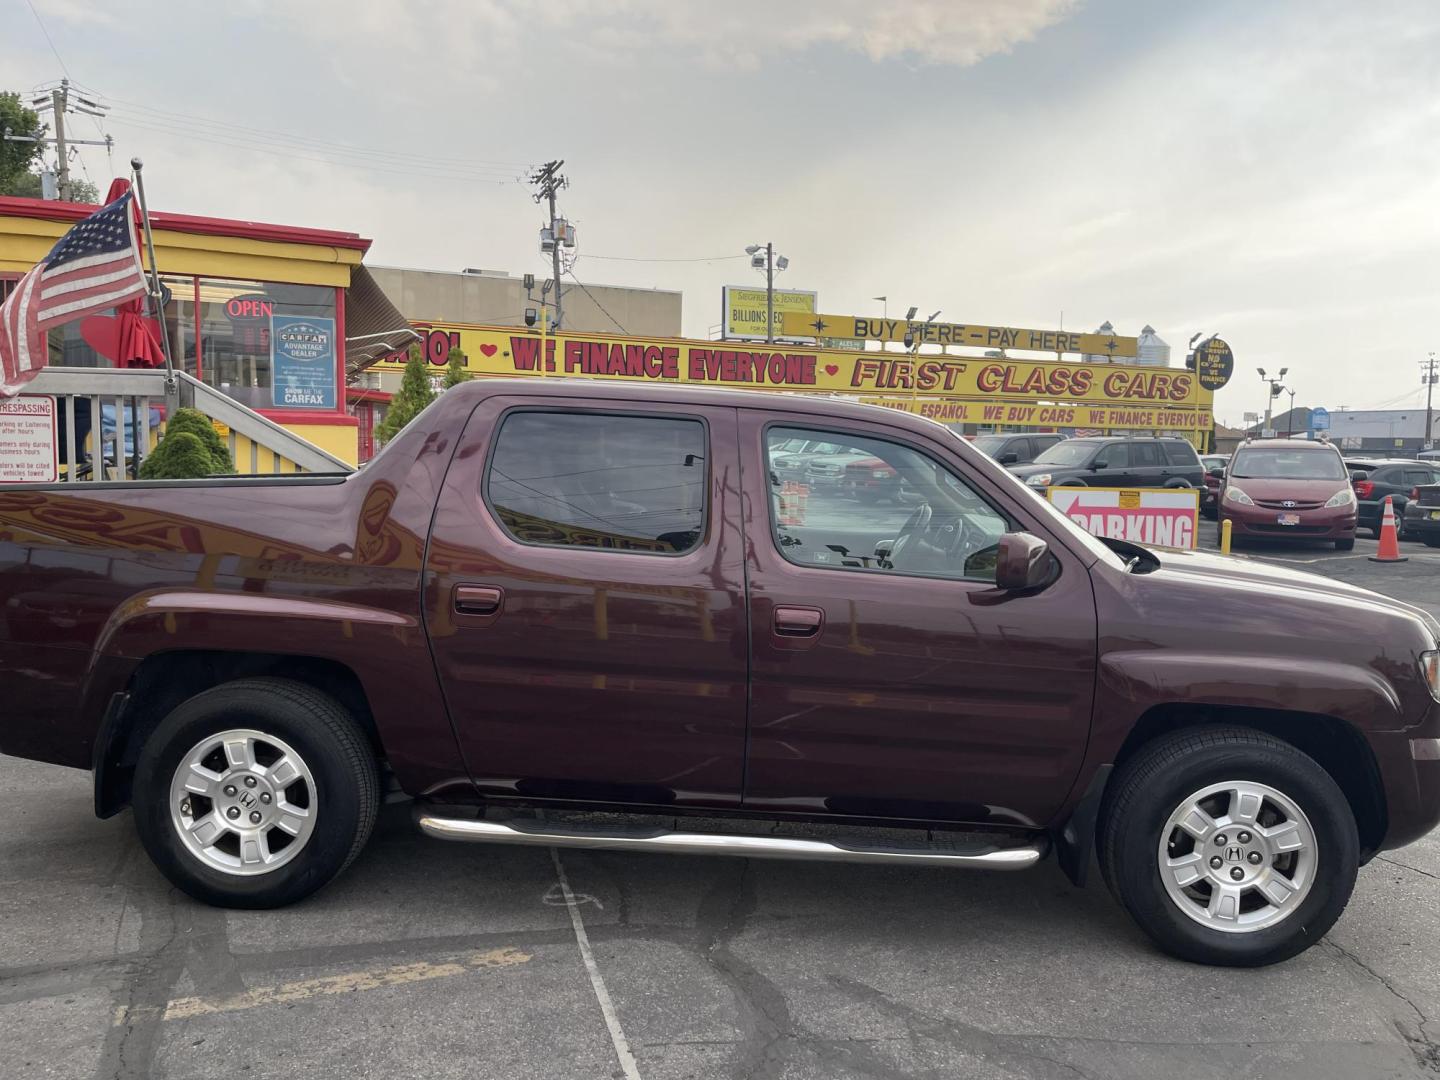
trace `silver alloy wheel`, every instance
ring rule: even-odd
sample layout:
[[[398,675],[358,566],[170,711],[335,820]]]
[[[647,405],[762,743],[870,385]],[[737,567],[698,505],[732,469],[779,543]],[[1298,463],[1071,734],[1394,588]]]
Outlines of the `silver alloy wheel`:
[[[276,737],[249,728],[219,732],[197,743],[178,763],[170,788],[170,818],[185,848],[204,865],[231,875],[250,876],[271,872],[297,857],[313,833],[319,797],[309,767],[294,749]]]
[[[1189,917],[1212,930],[1234,933],[1254,932],[1279,923],[1299,908],[1315,882],[1318,852],[1314,832],[1303,810],[1289,796],[1265,784],[1251,781],[1232,781],[1208,785],[1186,798],[1172,813],[1161,834],[1158,854],[1159,872],[1169,898]]]

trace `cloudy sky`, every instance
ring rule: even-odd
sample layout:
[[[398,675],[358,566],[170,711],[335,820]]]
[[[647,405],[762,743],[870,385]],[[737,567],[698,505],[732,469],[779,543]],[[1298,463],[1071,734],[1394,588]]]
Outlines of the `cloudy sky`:
[[[143,155],[152,204],[163,209],[354,230],[374,239],[370,262],[440,269],[479,267],[545,273],[535,240],[540,214],[516,179],[527,164],[561,156],[572,182],[561,207],[578,224],[582,281],[683,289],[685,332],[704,337],[720,317],[720,286],[757,280],[744,260],[719,260],[767,238],[792,260],[782,285],[818,290],[824,311],[878,313],[877,295],[961,322],[1090,329],[1107,318],[1127,334],[1150,322],[1179,352],[1194,331],[1220,332],[1237,352],[1237,378],[1216,397],[1222,420],[1264,405],[1257,367],[1289,366],[1298,404],[1356,408],[1423,402],[1417,364],[1440,345],[1435,309],[1440,282],[1440,4],[1402,3],[1102,0],[602,0],[318,0],[191,3],[0,0],[0,86],[27,90],[66,74],[110,104],[116,169]],[[101,149],[83,159],[102,189],[113,168]]]

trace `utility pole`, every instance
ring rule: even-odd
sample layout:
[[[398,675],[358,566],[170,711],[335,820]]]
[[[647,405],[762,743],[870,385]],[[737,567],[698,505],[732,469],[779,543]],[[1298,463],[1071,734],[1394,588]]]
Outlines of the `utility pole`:
[[[548,161],[530,176],[530,183],[539,189],[533,197],[536,202],[548,201],[549,217],[549,227],[552,243],[551,253],[555,292],[555,318],[551,328],[558,330],[562,323],[563,314],[561,298],[561,261],[562,229],[557,228],[557,213],[556,194],[559,189],[568,186],[568,179],[558,172],[564,163],[563,159]]]
[[[64,116],[66,112],[68,84],[62,80],[62,86],[52,91],[51,96],[58,164],[57,173],[59,201],[72,202],[72,191],[69,172],[68,156],[64,128]]]
[[[3,132],[3,140],[15,142],[35,142],[45,145],[54,145],[57,152],[57,197],[63,201],[73,201],[73,190],[68,159],[70,148],[79,145],[105,146],[109,151],[113,146],[113,140],[108,134],[102,140],[85,140],[68,138],[65,132],[65,117],[67,113],[82,113],[104,120],[107,106],[78,96],[79,105],[71,103],[69,79],[62,79],[59,87],[31,101],[31,107],[42,113],[48,110],[53,113],[54,135],[33,137],[14,135],[8,127]]]
[[[1432,449],[1432,398],[1434,386],[1437,380],[1436,369],[1436,355],[1433,351],[1428,354],[1428,360],[1422,362],[1422,369],[1427,390],[1426,417],[1424,435],[1422,441],[1422,449]]]

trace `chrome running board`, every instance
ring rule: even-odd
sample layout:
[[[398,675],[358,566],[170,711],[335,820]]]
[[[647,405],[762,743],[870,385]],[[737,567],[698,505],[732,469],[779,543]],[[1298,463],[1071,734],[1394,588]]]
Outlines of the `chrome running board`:
[[[688,832],[657,830],[609,831],[560,829],[534,820],[504,822],[443,816],[427,809],[417,809],[415,815],[419,828],[430,837],[447,840],[518,845],[680,854],[716,854],[742,857],[1007,870],[1030,869],[1048,853],[1049,843],[1044,837],[1020,847],[946,841],[866,845],[785,836]]]

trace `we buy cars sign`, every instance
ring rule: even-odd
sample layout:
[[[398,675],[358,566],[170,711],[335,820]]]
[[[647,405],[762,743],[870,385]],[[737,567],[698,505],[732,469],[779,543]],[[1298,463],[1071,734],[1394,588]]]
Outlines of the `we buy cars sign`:
[[[1065,487],[1052,487],[1047,490],[1050,502],[1074,522],[1094,535],[1148,545],[1178,548],[1195,548],[1197,537],[1199,491],[1191,488],[1150,490]]]

